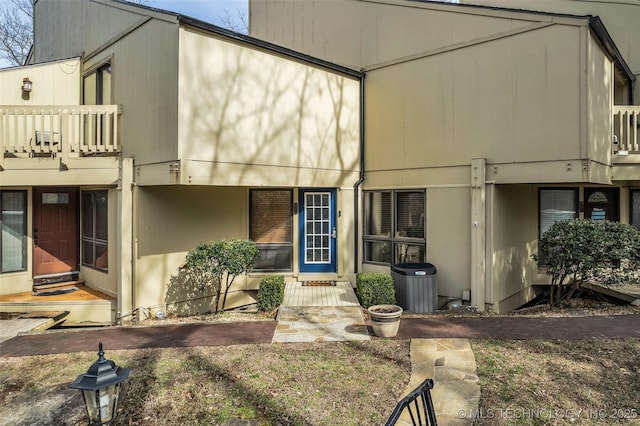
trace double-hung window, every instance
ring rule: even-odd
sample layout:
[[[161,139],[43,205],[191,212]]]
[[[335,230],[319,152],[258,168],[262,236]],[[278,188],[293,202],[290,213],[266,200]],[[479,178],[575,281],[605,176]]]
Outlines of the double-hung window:
[[[254,265],[254,271],[291,271],[293,267],[293,234],[292,193],[291,189],[251,189],[250,194],[250,216],[249,231],[250,237],[257,245],[260,251],[259,256]]]
[[[395,263],[421,263],[426,261],[425,211],[425,190],[389,190],[387,191],[364,191],[364,212],[365,216],[364,241],[364,261],[370,263],[390,264]]]
[[[539,191],[539,236],[541,237],[555,222],[563,220],[578,218],[578,188],[541,188]]]
[[[84,191],[82,194],[82,265],[104,271],[108,271],[108,195],[107,191],[102,190],[100,191]]]
[[[0,272],[9,272],[22,271],[26,270],[27,249],[27,202],[26,191],[0,191],[0,227],[1,231],[0,248],[1,267]]]

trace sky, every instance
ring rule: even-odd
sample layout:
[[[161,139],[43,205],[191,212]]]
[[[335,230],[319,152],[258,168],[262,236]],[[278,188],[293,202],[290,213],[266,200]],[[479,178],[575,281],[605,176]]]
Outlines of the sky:
[[[222,19],[227,15],[236,22],[240,21],[239,17],[244,15],[248,19],[248,0],[146,0],[143,4],[147,6],[178,13],[220,26],[227,27]],[[3,59],[0,59],[0,69],[11,66],[11,63]],[[7,0],[0,0],[1,3]],[[238,25],[239,29],[243,25]]]
[[[144,5],[179,13],[217,25],[222,25],[221,18],[225,16],[225,10],[227,10],[232,18],[236,17],[241,13],[247,13],[248,5],[248,0],[148,0]]]

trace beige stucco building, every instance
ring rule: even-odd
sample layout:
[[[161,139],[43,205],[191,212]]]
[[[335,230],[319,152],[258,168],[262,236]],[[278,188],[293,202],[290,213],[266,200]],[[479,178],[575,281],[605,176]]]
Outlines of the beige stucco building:
[[[11,296],[62,278],[84,280],[85,286],[107,296],[76,308],[70,322],[114,322],[136,311],[206,309],[211,300],[191,292],[180,271],[186,253],[202,241],[251,237],[262,251],[255,270],[233,286],[227,307],[252,303],[260,277],[276,272],[290,280],[321,279],[353,281],[357,271],[388,271],[393,263],[430,262],[436,265],[438,292],[444,301],[470,295],[470,304],[499,313],[513,309],[535,296],[536,285],[549,282],[532,260],[539,236],[554,220],[576,217],[606,218],[640,225],[639,92],[640,55],[632,46],[639,36],[640,6],[630,1],[482,1],[457,4],[395,0],[262,0],[249,2],[250,36],[240,35],[185,16],[112,0],[69,1],[38,0],[35,5],[35,42],[30,66],[0,70],[0,189],[2,197],[2,273],[0,277],[1,310],[20,310],[35,302],[8,302]],[[32,83],[31,91],[21,90],[25,77]]]
[[[424,192],[425,236],[426,260],[436,265],[439,296],[458,298],[470,288],[471,304],[503,313],[533,298],[535,284],[549,283],[530,256],[537,251],[537,237],[556,219],[575,217],[608,218],[640,225],[638,197],[638,105],[640,91],[636,81],[640,68],[636,43],[640,36],[640,5],[633,1],[466,1],[462,4],[399,0],[291,1],[250,1],[251,35],[336,63],[364,71],[364,164],[363,199],[387,197],[384,201],[370,201],[377,209],[390,203],[391,213],[402,207],[403,191]],[[396,213],[386,229],[377,225],[365,202],[362,211],[362,270],[388,270],[388,264],[402,260],[403,249],[411,240],[403,238]]]
[[[84,322],[108,323],[129,318],[133,311],[211,309],[211,296],[191,293],[180,272],[187,252],[205,241],[251,237],[262,250],[253,273],[236,281],[227,299],[227,308],[252,303],[261,277],[268,273],[348,280],[354,276],[354,183],[360,178],[360,71],[342,67],[179,15],[109,0],[75,2],[40,0],[35,5],[33,65],[1,70],[0,154],[3,225],[3,272],[0,276],[0,301],[4,310],[67,309],[72,313],[65,323]],[[12,296],[59,281],[83,280],[86,287],[108,297],[90,301],[57,300],[44,307],[46,297],[19,301]],[[25,77],[32,83],[31,91],[21,90]]]

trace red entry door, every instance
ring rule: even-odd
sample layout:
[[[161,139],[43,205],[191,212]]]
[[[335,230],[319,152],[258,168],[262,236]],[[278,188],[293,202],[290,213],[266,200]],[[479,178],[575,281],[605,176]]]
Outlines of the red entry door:
[[[33,195],[34,216],[33,221],[33,270],[34,278],[49,275],[62,275],[79,271],[78,204],[78,190],[74,188],[57,188],[41,187],[34,188]]]

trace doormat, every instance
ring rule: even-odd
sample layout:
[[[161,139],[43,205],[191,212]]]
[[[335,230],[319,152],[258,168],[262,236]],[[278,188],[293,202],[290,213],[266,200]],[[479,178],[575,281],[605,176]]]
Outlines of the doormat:
[[[79,277],[78,273],[71,273],[58,276],[41,278],[34,278],[34,286],[44,285],[57,284],[65,282],[74,281],[78,281]]]
[[[334,281],[306,281],[302,283],[302,286],[321,286],[319,287],[326,286],[336,286],[336,282]]]
[[[70,288],[61,289],[48,291],[38,292],[34,292],[33,295],[36,296],[46,296],[59,295],[71,293],[79,289],[76,287],[72,287]]]

